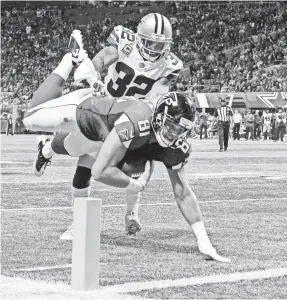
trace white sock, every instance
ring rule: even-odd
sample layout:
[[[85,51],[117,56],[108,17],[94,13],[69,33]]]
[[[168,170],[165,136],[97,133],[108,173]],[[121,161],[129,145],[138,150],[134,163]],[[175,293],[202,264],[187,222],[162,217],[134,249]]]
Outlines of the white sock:
[[[82,189],[78,189],[72,186],[72,196],[73,198],[80,197],[89,197],[90,195],[91,187],[89,186],[87,187]]]
[[[52,148],[51,145],[51,141],[47,141],[44,146],[42,150],[42,153],[45,158],[51,158],[55,153]]]
[[[136,214],[138,213],[139,203],[141,194],[140,192],[136,193],[131,193],[126,191],[126,199],[127,209],[127,213],[132,212],[134,212]]]
[[[60,76],[66,81],[69,75],[72,70],[73,66],[72,61],[72,54],[70,53],[66,53],[62,59],[62,60],[53,72],[54,73],[58,74]]]
[[[203,221],[199,221],[191,225],[191,227],[195,236],[197,240],[198,241],[202,241],[206,243],[210,243],[211,246],[211,243],[207,234],[205,226]]]

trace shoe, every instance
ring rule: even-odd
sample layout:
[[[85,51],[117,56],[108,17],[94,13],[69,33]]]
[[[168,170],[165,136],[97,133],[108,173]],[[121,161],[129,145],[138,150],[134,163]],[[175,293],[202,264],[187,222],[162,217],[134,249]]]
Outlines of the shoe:
[[[67,231],[63,232],[59,238],[61,240],[73,240],[73,224],[72,224],[65,230]]]
[[[219,152],[223,152],[223,148],[220,148]]]
[[[131,211],[133,212],[127,212],[126,216],[125,217],[125,226],[126,234],[129,235],[135,235],[140,232],[142,227],[139,220],[138,216],[135,212]]]
[[[33,164],[33,166],[34,174],[38,177],[42,176],[47,166],[49,166],[51,163],[51,158],[45,158],[42,153],[42,150],[44,146],[50,139],[45,136],[41,136],[37,139],[38,147],[38,155]]]
[[[71,35],[70,38],[68,47],[70,51],[72,54],[72,61],[74,66],[76,66],[80,64],[84,59],[88,57],[88,55],[83,46],[82,35],[80,30],[74,30]]]
[[[103,89],[104,85],[100,80],[98,74],[95,69],[93,64],[91,60],[87,56],[77,68],[75,71],[74,75],[74,79],[76,83],[80,83],[83,80],[87,80],[90,86],[92,87],[96,81]]]
[[[227,147],[224,147],[224,151],[227,151]]]

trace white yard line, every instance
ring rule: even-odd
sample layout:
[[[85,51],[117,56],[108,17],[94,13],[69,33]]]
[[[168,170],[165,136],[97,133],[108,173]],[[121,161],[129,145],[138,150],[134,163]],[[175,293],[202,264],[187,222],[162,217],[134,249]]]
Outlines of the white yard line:
[[[287,177],[277,176],[268,176],[270,177],[266,177],[263,179],[272,180],[287,180]]]
[[[119,295],[111,291],[107,291],[102,292],[101,289],[94,291],[78,291],[72,290],[70,286],[66,284],[58,282],[56,283],[40,281],[14,277],[1,276],[1,299],[41,300],[53,299],[62,300],[67,300],[92,299],[96,300],[109,299],[145,299],[138,297],[134,297],[130,295]]]
[[[28,162],[18,161],[1,161],[2,164],[32,164]],[[18,168],[0,168],[3,169],[19,169],[20,167]]]
[[[214,275],[199,277],[195,277],[185,278],[170,280],[157,280],[146,282],[139,282],[127,283],[120,285],[116,285],[107,287],[103,287],[102,290],[112,291],[116,293],[127,293],[140,291],[144,290],[159,289],[173,287],[183,287],[187,286],[207,284],[229,282],[234,282],[244,280],[255,280],[272,278],[276,277],[287,276],[287,268],[279,268],[277,269],[270,269],[257,271],[241,272],[225,274]]]
[[[72,266],[72,264],[66,264],[64,265],[60,265],[48,266],[44,266],[29,268],[21,268],[11,269],[11,271],[22,272],[27,272],[42,271],[55,270],[60,269],[64,269],[71,268]],[[108,263],[100,263],[100,265],[105,265]]]
[[[20,271],[18,272],[26,271],[24,272],[39,271],[52,270],[61,269],[70,268],[71,266],[71,264],[68,264],[64,265],[60,265],[50,266],[46,266],[30,268],[21,268],[11,269],[11,271]]]
[[[245,202],[250,202],[271,201],[277,201],[275,200],[283,201],[287,200],[287,198],[282,197],[284,198],[269,198],[251,199],[253,198],[247,199],[226,200],[215,200],[203,201],[199,201],[200,204],[221,203],[228,203],[228,204],[232,203]],[[68,206],[70,207],[42,207],[22,208],[15,208],[1,209],[0,212],[12,212],[23,211],[27,211],[44,210],[42,211],[49,210],[63,210],[72,209],[72,207]],[[168,202],[166,203],[141,203],[140,206],[173,206],[177,204],[174,202]],[[127,205],[125,204],[112,204],[110,205],[102,205],[102,208],[120,207],[124,207]]]
[[[171,280],[157,280],[142,282],[134,282],[117,285],[100,287],[100,290],[88,291],[73,291],[69,285],[61,283],[50,283],[20,278],[1,276],[1,293],[2,299],[28,299],[30,300],[47,299],[51,296],[55,299],[137,299],[141,299],[143,298],[126,295],[126,293],[137,292],[144,290],[160,289],[174,287],[184,287],[197,285],[234,282],[245,280],[247,281],[273,278],[285,276],[287,275],[287,268],[278,268],[276,269],[269,269],[257,271],[251,271],[223,274],[216,274],[207,276],[183,278]]]
[[[12,181],[4,181],[6,182],[1,181],[1,184],[10,184],[8,185],[15,184],[44,184],[48,183],[46,184],[53,183],[62,183],[71,182],[71,180],[59,180],[55,181],[54,179],[54,181],[50,180],[49,182],[49,180],[45,181],[41,180],[37,180],[39,181],[16,181],[18,182]],[[12,172],[11,174],[13,174]]]
[[[232,173],[199,173],[191,174],[189,173],[187,174],[188,178],[199,177],[210,178],[227,177],[231,178],[244,177],[259,177],[266,176],[266,174],[251,173],[241,172],[236,172]],[[46,181],[38,181],[32,180],[34,181],[1,181],[1,184],[25,184],[50,183],[56,183],[71,182],[71,180],[60,180],[50,181],[52,180]],[[167,177],[153,177],[149,180],[153,181],[156,180],[163,180],[161,181],[167,180],[171,180]],[[13,169],[11,168],[2,168],[2,170],[6,170],[8,171]],[[165,175],[168,173],[163,173],[161,174]],[[19,167],[15,169],[19,170]]]

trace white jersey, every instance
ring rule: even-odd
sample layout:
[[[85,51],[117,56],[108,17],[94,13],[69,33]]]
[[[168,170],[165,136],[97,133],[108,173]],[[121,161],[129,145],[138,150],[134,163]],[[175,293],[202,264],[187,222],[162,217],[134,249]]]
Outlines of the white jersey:
[[[265,113],[265,111],[263,115],[264,123],[264,124],[268,124],[268,126],[271,122],[272,118],[272,113]]]
[[[137,47],[136,34],[132,31],[121,26],[116,26],[110,35],[108,39],[109,44],[115,47],[118,52],[118,60],[109,67],[108,74],[105,79],[105,89],[107,94],[114,97],[133,96],[138,99],[143,99],[147,97],[155,82],[161,78],[176,79],[183,66],[183,62],[172,53],[169,53],[168,55],[153,62],[145,60],[140,54]]]

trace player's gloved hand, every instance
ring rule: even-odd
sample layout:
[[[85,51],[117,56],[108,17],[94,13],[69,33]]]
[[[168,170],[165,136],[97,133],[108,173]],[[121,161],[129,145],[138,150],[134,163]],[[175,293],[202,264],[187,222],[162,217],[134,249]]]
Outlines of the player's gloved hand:
[[[93,93],[93,95],[104,95],[105,93],[104,88],[104,84],[101,80],[97,79],[98,80],[94,80],[91,85]]]
[[[219,255],[216,250],[211,244],[209,241],[199,240],[198,241],[198,245],[199,251],[203,254],[208,256],[214,260],[221,262],[228,262],[232,261],[230,259]]]
[[[152,173],[154,169],[154,162],[152,161],[147,161],[145,165],[145,170],[143,173],[137,180],[130,178],[130,182],[126,189],[129,192],[135,193],[143,191],[150,179]]]

